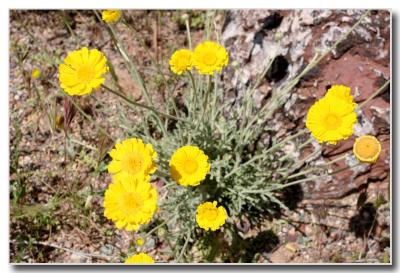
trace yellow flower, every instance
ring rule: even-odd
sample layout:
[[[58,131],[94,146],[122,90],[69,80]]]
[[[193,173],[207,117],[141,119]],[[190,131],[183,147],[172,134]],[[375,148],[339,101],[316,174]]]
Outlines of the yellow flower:
[[[145,253],[138,253],[140,254],[136,254],[130,257],[125,260],[125,264],[152,264],[154,263],[154,259],[152,257]]]
[[[202,150],[195,146],[183,146],[175,151],[171,158],[169,163],[171,176],[178,183],[183,186],[195,186],[199,185],[201,181],[203,181],[210,170],[210,166],[208,162],[208,156],[204,154]]]
[[[343,85],[333,85],[327,92],[324,97],[329,97],[333,96],[343,100],[348,103],[353,105],[354,109],[358,106],[357,105],[354,101],[354,99],[352,95],[351,94],[351,88]]]
[[[193,63],[192,58],[193,52],[189,50],[185,49],[181,49],[174,52],[169,61],[170,67],[172,71],[176,74],[180,75],[186,71],[190,71],[192,69]]]
[[[210,230],[214,231],[220,228],[225,222],[227,218],[227,213],[224,207],[222,206],[217,207],[217,202],[213,200],[212,204],[211,202],[207,202],[200,204],[197,208],[196,217],[196,221],[200,227],[206,230]]]
[[[31,77],[34,79],[38,79],[40,77],[41,73],[41,72],[38,68],[34,68],[31,73]]]
[[[104,212],[105,217],[115,222],[117,228],[122,229],[124,228],[129,231],[137,231],[141,225],[149,223],[157,209],[157,200],[158,196],[157,192],[149,182],[147,181],[135,179],[127,179],[122,181],[115,181],[111,183],[105,193],[104,202],[103,204],[105,209]]]
[[[310,130],[312,135],[321,143],[326,142],[331,144],[335,144],[339,141],[347,138],[353,134],[353,127],[357,120],[357,116],[354,110],[353,104],[347,102],[334,96],[329,96],[321,99],[311,106],[308,112],[306,120],[306,127]]]
[[[144,242],[144,239],[142,237],[138,237],[140,238],[137,238],[136,243],[136,245],[141,246],[143,246]]]
[[[84,47],[79,50],[74,51],[68,54],[63,63],[59,65],[59,78],[60,84],[64,91],[70,95],[83,95],[91,93],[96,88],[100,87],[105,80],[103,74],[108,73],[107,59],[98,49],[90,49]]]
[[[107,23],[112,23],[116,22],[120,19],[121,15],[121,11],[119,10],[104,10],[102,13],[102,20],[106,22]]]
[[[381,145],[379,141],[376,137],[369,135],[365,135],[356,139],[354,144],[353,147],[353,152],[359,161],[365,163],[372,163],[376,162],[380,154],[381,150]]]
[[[108,166],[108,172],[112,175],[114,180],[123,180],[135,178],[149,180],[151,174],[155,172],[157,168],[154,161],[157,157],[157,153],[153,149],[152,144],[144,144],[141,139],[131,138],[132,139],[127,139],[121,142],[116,143],[115,148],[111,150],[109,154],[113,160],[111,162]]]
[[[222,68],[226,66],[229,61],[229,57],[227,52],[225,48],[217,43],[210,41],[205,41],[197,46],[194,51],[193,57],[193,61],[194,65],[200,74],[204,74],[213,75],[215,71],[221,72]]]

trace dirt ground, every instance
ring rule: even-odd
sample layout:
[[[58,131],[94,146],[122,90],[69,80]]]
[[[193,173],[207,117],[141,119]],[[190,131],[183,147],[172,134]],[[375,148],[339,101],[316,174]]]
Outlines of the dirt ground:
[[[113,145],[113,141],[122,137],[121,118],[140,123],[140,118],[132,113],[124,118],[119,115],[121,107],[130,113],[125,104],[108,93],[97,92],[95,96],[85,96],[77,100],[88,117],[97,121],[110,137],[101,132],[79,112],[73,115],[69,130],[67,148],[64,127],[64,109],[66,100],[60,92],[57,77],[59,64],[68,52],[83,46],[98,48],[111,60],[119,80],[117,84],[109,74],[107,80],[125,91],[126,95],[136,100],[142,100],[140,90],[132,81],[106,29],[101,25],[92,11],[10,11],[10,65],[9,102],[10,124],[10,261],[14,263],[82,263],[120,262],[135,240],[130,233],[118,230],[104,217],[102,204],[104,191],[110,180],[106,167],[110,159],[107,153]],[[374,166],[341,174],[332,178],[328,183],[318,181],[289,189],[285,193],[293,199],[293,206],[279,218],[265,223],[261,229],[242,227],[246,238],[272,229],[277,236],[272,239],[268,237],[255,243],[260,254],[259,262],[286,263],[348,263],[357,262],[390,263],[390,152],[390,94],[387,90],[369,103],[360,115],[363,119],[357,133],[373,133],[382,141],[385,152]],[[324,59],[318,67],[296,86],[284,106],[274,117],[276,124],[286,131],[304,127],[304,116],[310,105],[325,92],[327,86],[336,83],[349,85],[358,92],[356,102],[362,102],[390,77],[390,15],[384,11],[373,11],[367,27],[342,43],[336,52]],[[331,45],[334,38],[354,22],[359,15],[357,11],[342,11],[329,14],[288,11],[278,11],[283,17],[282,25],[270,30],[264,39],[264,46],[253,49],[253,37],[272,11],[223,12],[216,18],[222,29],[222,41],[226,46],[232,59],[244,64],[249,54],[253,56],[246,64],[245,80],[253,79],[262,55],[270,49],[269,42],[279,30],[291,39],[281,44],[282,55],[289,61],[289,74],[300,70],[313,54],[313,48]],[[160,63],[166,78],[173,80],[166,61],[176,48],[187,46],[185,26],[181,18],[184,11],[129,11],[133,33],[121,24],[116,25],[128,51],[138,62],[138,66],[151,87],[152,94],[161,105],[166,97],[166,88],[150,65],[152,57]],[[193,44],[202,39],[206,13],[199,11],[190,11]],[[354,137],[333,149],[325,149],[318,155],[317,160],[332,160],[351,150]],[[163,247],[155,235],[147,240],[143,248],[159,261],[168,262],[170,258],[161,251]],[[269,97],[268,93],[289,75],[285,72],[282,79],[267,81],[259,87],[258,100],[261,105]],[[41,68],[41,79],[30,79],[31,72],[34,67]],[[234,71],[227,71],[226,84],[234,86],[230,80],[238,78]],[[311,144],[305,148],[301,157],[311,153],[316,148]],[[297,45],[298,51],[284,51]],[[149,52],[145,51],[142,42],[148,47]]]

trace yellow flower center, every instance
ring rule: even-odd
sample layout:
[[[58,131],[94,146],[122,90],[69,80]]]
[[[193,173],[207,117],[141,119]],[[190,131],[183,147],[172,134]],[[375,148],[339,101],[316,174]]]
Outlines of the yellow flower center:
[[[142,200],[141,196],[136,193],[130,192],[126,192],[122,197],[121,203],[122,207],[122,208],[127,214],[131,214],[139,210],[140,210],[141,207],[143,203],[143,198]]]
[[[217,56],[214,51],[209,51],[205,53],[203,57],[203,62],[208,66],[213,66],[217,61]]]
[[[183,57],[181,58],[179,58],[178,61],[178,66],[183,69],[185,69],[188,65],[190,62],[189,58],[181,56]]]
[[[217,218],[218,214],[217,209],[215,208],[210,208],[212,209],[208,209],[207,214],[206,214],[208,219],[211,220],[215,220]]]
[[[195,160],[189,159],[185,161],[184,165],[184,169],[187,174],[192,174],[196,171],[198,167],[198,163]]]
[[[325,125],[325,127],[329,130],[334,130],[338,128],[341,124],[342,122],[342,118],[336,114],[334,113],[330,113],[326,115],[324,119]]]
[[[378,141],[373,138],[369,137],[361,137],[355,144],[354,151],[355,149],[356,154],[363,158],[372,158],[377,155],[380,151],[380,146]]]
[[[90,81],[94,78],[94,74],[95,74],[94,70],[91,66],[87,65],[82,65],[77,71],[77,75],[80,81],[84,82],[86,83]]]
[[[137,174],[143,167],[144,160],[142,156],[136,153],[129,153],[122,161],[122,169],[132,174]]]

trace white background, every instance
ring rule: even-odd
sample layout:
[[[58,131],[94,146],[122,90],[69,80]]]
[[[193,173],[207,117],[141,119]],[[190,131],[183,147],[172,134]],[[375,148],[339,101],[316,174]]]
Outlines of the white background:
[[[75,9],[79,8],[84,9],[128,8],[145,9],[170,9],[219,8],[223,9],[234,8],[264,8],[268,9],[313,8],[356,8],[391,9],[393,16],[393,33],[392,42],[393,46],[392,95],[393,117],[392,126],[393,134],[392,141],[397,142],[398,133],[397,110],[399,104],[395,82],[398,76],[397,61],[399,57],[397,47],[399,41],[399,29],[400,1],[396,0],[365,0],[361,1],[349,0],[336,0],[332,1],[322,0],[261,0],[174,0],[119,0],[71,0],[67,1],[55,0],[50,1],[38,0],[2,0],[0,12],[0,119],[0,188],[0,210],[1,214],[0,223],[0,272],[83,272],[87,271],[92,272],[107,271],[141,272],[178,271],[185,272],[189,271],[226,272],[232,271],[243,272],[253,271],[268,272],[288,272],[292,271],[301,272],[319,272],[323,271],[338,272],[398,272],[398,259],[396,242],[398,225],[397,226],[398,213],[396,200],[400,195],[396,180],[399,167],[397,160],[398,151],[396,143],[393,144],[393,218],[392,231],[393,255],[392,259],[394,266],[389,267],[371,266],[284,266],[215,266],[211,267],[197,266],[191,266],[139,267],[81,266],[29,266],[14,266],[8,265],[9,259],[8,228],[9,174],[9,159],[8,74],[8,65],[9,61],[8,52],[9,31],[8,24],[8,9],[59,9],[64,8]]]

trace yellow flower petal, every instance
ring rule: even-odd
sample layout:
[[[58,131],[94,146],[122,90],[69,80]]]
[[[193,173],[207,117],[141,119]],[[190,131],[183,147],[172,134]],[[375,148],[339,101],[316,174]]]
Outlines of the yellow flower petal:
[[[104,10],[102,13],[102,20],[106,22],[107,23],[114,23],[118,21],[120,19],[121,15],[121,11],[119,10]]]
[[[139,253],[139,254],[134,255],[130,257],[125,260],[125,264],[152,264],[155,262],[153,258],[147,254],[143,253]]]

